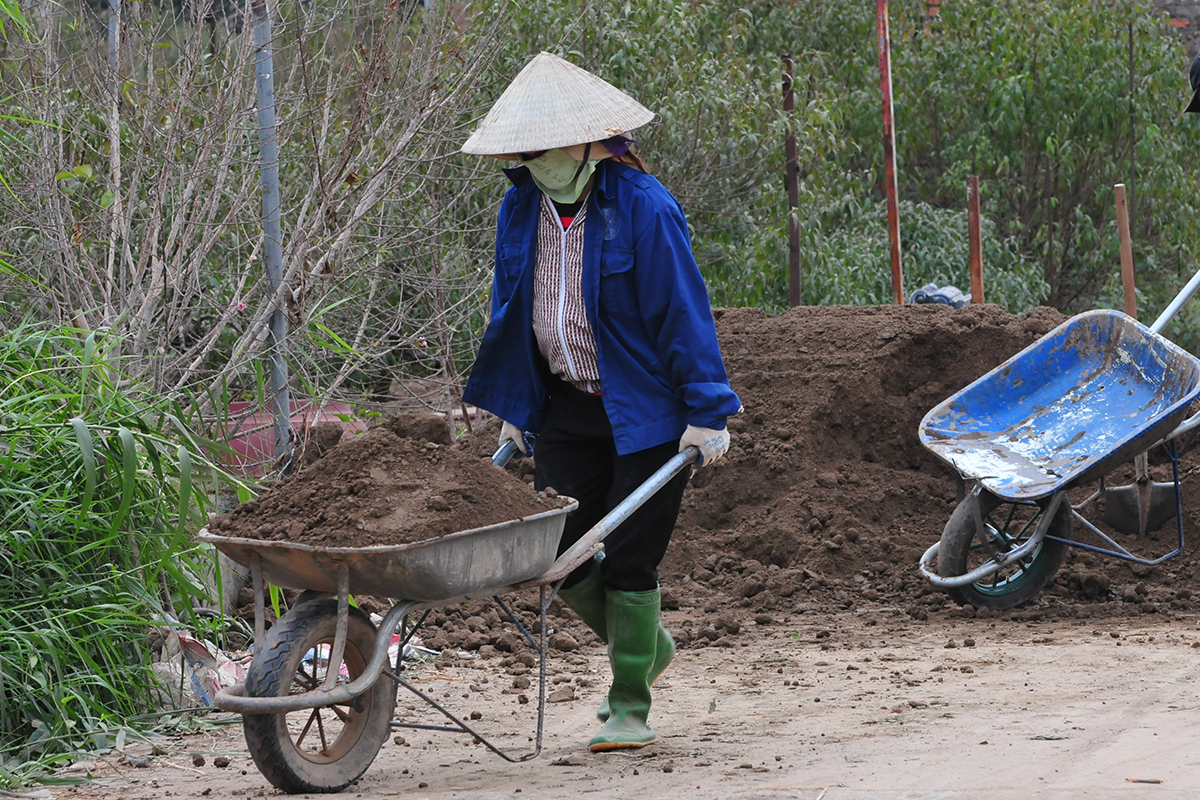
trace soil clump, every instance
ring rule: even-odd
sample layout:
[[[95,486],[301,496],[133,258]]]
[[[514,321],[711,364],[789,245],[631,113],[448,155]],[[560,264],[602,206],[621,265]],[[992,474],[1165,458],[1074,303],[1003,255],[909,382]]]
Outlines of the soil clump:
[[[306,464],[300,471],[229,514],[212,520],[208,528],[221,536],[295,542],[325,547],[358,547],[405,544],[521,518],[563,506],[567,502],[552,492],[536,493],[523,481],[475,456],[466,447],[452,444],[446,422],[436,417],[406,415],[398,417],[329,449],[323,456]]]

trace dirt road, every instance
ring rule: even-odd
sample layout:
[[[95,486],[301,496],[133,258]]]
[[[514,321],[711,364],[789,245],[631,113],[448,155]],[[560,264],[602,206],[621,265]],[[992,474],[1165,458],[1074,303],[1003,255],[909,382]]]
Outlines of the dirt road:
[[[535,761],[510,765],[464,736],[400,730],[404,745],[389,741],[365,776],[342,796],[358,798],[555,798],[589,795],[601,798],[792,798],[838,800],[845,798],[1179,798],[1200,796],[1200,689],[1197,684],[1200,631],[1194,614],[1032,622],[949,618],[938,613],[919,623],[886,606],[835,615],[799,614],[741,632],[734,646],[684,649],[658,685],[652,720],[660,742],[640,751],[594,755],[585,750],[606,681],[606,657],[597,645],[552,656],[551,687],[575,692],[575,700],[547,704],[545,750]],[[275,794],[249,759],[238,725],[160,741],[165,754],[150,757],[147,768],[99,761],[75,766],[74,775],[90,770],[99,783],[52,790],[56,798],[252,797]],[[420,685],[463,715],[479,712],[479,728],[505,748],[526,752],[533,734],[535,702],[521,703],[521,694],[536,699],[536,681],[527,690],[494,659],[465,659],[419,669]],[[433,722],[403,693],[398,708],[404,718]],[[696,612],[686,608],[668,615],[671,625]],[[214,766],[217,755],[230,759],[225,768]],[[193,766],[194,753],[204,755],[204,766]]]

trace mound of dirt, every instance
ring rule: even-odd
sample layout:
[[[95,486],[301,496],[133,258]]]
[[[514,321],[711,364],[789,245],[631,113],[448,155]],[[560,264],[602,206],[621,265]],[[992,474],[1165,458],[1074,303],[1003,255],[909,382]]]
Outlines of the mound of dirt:
[[[440,418],[401,416],[331,448],[324,456],[304,466],[300,472],[227,515],[214,519],[208,526],[213,533],[231,537],[290,541],[319,546],[350,547],[403,544],[517,519],[566,505],[553,492],[535,493],[527,483],[477,457],[468,448],[452,444],[447,426]]]
[[[1039,308],[1019,317],[992,305],[961,308],[923,306],[805,307],[773,317],[754,309],[717,310],[717,330],[731,382],[746,410],[729,422],[733,441],[729,453],[715,465],[697,470],[685,495],[679,523],[661,570],[664,606],[680,646],[733,646],[753,627],[845,608],[869,615],[976,615],[974,608],[959,609],[917,572],[918,558],[939,536],[956,503],[956,476],[920,445],[916,431],[926,411],[1050,331],[1066,318],[1053,309]],[[434,481],[425,490],[461,507],[485,496],[479,487],[492,477],[531,496],[532,460],[513,460],[503,472],[489,465],[501,423],[494,418],[451,446],[430,447],[419,437],[401,440],[379,431],[340,446],[273,497],[272,526],[256,512],[239,512],[230,519],[278,538],[316,523],[321,496],[300,493],[319,484],[336,500],[325,510],[344,535],[362,541],[357,525],[379,524],[360,509],[382,495],[369,490],[374,445],[410,463],[404,474]],[[1054,583],[1026,606],[1004,614],[1010,618],[1111,616],[1196,610],[1190,587],[1200,575],[1198,563],[1189,552],[1153,568],[1071,549]],[[427,643],[513,658],[522,645],[495,613],[489,600],[436,611],[425,634]],[[560,650],[598,641],[556,600],[549,622]],[[1137,553],[1155,558],[1174,548],[1173,524],[1142,541],[1122,540]],[[1200,484],[1185,479],[1184,518],[1189,530],[1200,522]],[[527,624],[535,623],[536,597],[511,600]],[[1154,466],[1156,480],[1170,479],[1162,463]],[[1113,483],[1129,482],[1130,472],[1118,469]],[[334,483],[324,473],[333,469],[346,478]],[[1183,461],[1184,470],[1196,471],[1191,455]]]
[[[922,552],[937,540],[956,503],[956,476],[919,445],[918,423],[929,409],[1050,331],[1066,318],[1044,306],[1018,317],[990,304],[955,310],[941,305],[905,306],[796,308],[774,318],[751,308],[718,312],[718,332],[732,386],[743,400],[745,413],[731,420],[732,448],[719,463],[695,472],[662,574],[673,603],[708,608],[741,608],[760,613],[866,605],[900,607],[916,618],[951,604],[915,568]],[[1060,576],[1036,601],[1011,615],[1041,615],[1047,605],[1069,605],[1066,616],[1090,615],[1098,602],[1129,602],[1141,612],[1195,607],[1188,591],[1175,585],[1179,577],[1198,575],[1197,562],[1186,554],[1156,569],[1071,550]],[[1146,541],[1128,544],[1154,558],[1171,550],[1172,524]],[[1185,484],[1185,521],[1193,524],[1200,515],[1200,493]]]

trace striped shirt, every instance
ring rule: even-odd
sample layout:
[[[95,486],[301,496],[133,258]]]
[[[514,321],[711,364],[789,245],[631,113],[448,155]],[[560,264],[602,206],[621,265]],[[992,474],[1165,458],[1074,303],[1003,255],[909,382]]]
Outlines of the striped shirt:
[[[538,217],[532,324],[539,350],[548,363],[552,373],[584,392],[598,393],[600,389],[596,341],[585,311],[582,283],[584,228],[587,207],[585,202],[566,229],[550,199],[543,194]]]

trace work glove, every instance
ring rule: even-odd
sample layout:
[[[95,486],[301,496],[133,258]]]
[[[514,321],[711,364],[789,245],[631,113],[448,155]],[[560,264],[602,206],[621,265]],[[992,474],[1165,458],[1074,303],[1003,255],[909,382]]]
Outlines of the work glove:
[[[679,448],[681,452],[689,446],[696,446],[700,451],[701,455],[700,466],[706,466],[716,461],[728,450],[730,439],[728,429],[719,430],[691,425],[688,425],[680,440]]]
[[[507,440],[513,440],[520,453],[525,456],[529,456],[529,444],[523,432],[516,426],[506,421],[503,421],[498,444],[502,447]]]

